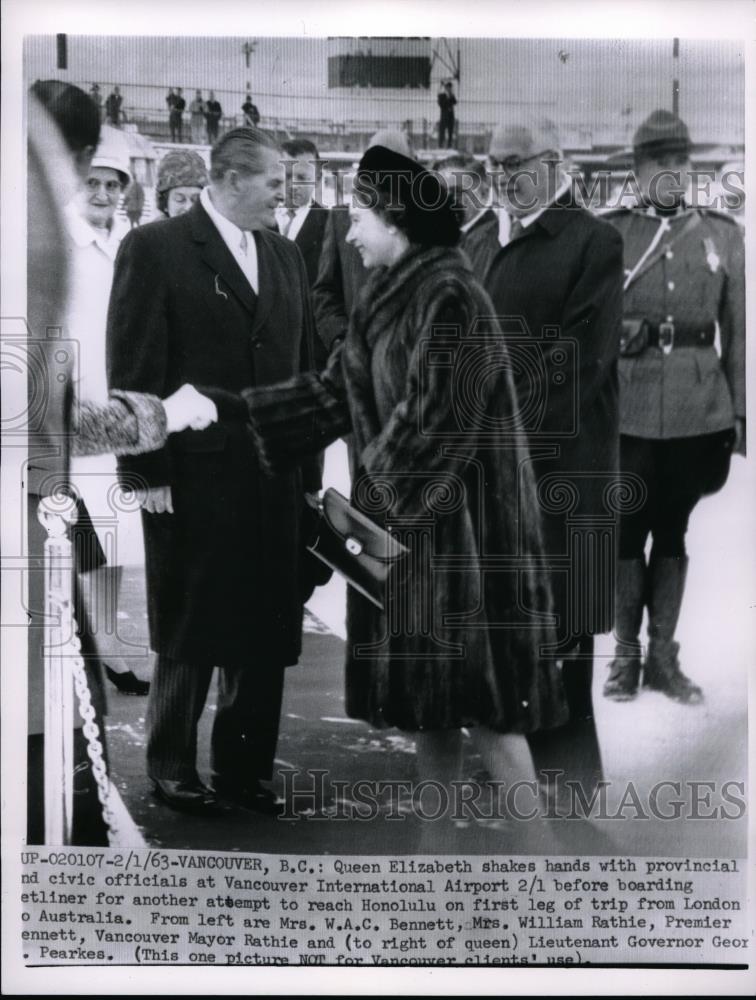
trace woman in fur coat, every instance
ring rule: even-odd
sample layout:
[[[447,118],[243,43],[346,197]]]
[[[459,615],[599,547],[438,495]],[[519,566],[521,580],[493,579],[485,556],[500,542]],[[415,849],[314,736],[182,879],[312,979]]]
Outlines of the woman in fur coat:
[[[394,726],[415,734],[420,777],[449,781],[457,778],[462,756],[461,727],[471,727],[493,747],[499,734],[526,733],[563,724],[566,714],[558,670],[546,651],[552,639],[548,582],[537,564],[541,543],[534,479],[519,423],[509,355],[491,303],[458,249],[459,218],[441,181],[414,161],[377,145],[363,156],[355,182],[356,197],[348,238],[372,273],[357,303],[346,339],[335,347],[326,370],[244,393],[260,458],[273,474],[351,432],[357,465],[351,502],[371,518],[389,527],[410,550],[387,589],[384,612],[349,588],[347,616],[346,713],[378,727]],[[241,417],[240,400],[202,388],[218,405],[221,420],[233,407]]]

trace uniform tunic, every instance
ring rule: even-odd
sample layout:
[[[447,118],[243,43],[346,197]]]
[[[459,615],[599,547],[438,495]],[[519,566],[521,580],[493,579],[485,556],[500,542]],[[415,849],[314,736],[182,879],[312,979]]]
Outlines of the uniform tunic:
[[[666,354],[660,347],[648,347],[636,355],[622,357],[619,364],[620,386],[620,433],[650,439],[666,439],[714,433],[734,426],[735,417],[745,417],[745,294],[743,237],[737,223],[730,217],[708,209],[685,208],[671,217],[659,217],[651,207],[613,211],[605,216],[623,236],[626,281],[663,226],[659,241],[625,291],[624,318],[643,318],[651,324],[670,323],[682,331],[717,329],[720,353],[715,346],[675,347]]]

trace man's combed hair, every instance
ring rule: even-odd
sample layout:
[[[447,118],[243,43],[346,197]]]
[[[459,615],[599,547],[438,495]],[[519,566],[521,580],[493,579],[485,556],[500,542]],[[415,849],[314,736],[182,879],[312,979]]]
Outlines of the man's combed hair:
[[[259,173],[263,172],[261,150],[266,149],[277,152],[279,147],[269,134],[253,126],[246,126],[233,129],[225,133],[212,149],[210,156],[211,163],[210,178],[215,181],[221,180],[229,170],[233,169],[245,173]]]
[[[314,143],[307,139],[295,139],[286,141],[281,144],[281,150],[286,156],[297,159],[319,160],[319,155],[318,150]]]
[[[432,167],[433,171],[440,171],[445,170],[449,171],[473,173],[479,177],[481,181],[485,181],[487,176],[484,162],[477,159],[472,154],[453,154],[435,161]]]

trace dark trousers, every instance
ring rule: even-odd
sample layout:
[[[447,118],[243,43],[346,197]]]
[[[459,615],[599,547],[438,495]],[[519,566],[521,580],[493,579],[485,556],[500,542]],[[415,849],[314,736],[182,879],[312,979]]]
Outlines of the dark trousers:
[[[183,141],[182,131],[183,127],[182,113],[178,112],[172,111],[169,116],[170,129],[171,133],[171,142],[179,142],[179,143]]]
[[[271,777],[278,735],[285,668],[262,666],[259,668],[220,668],[217,706],[211,740],[211,764],[214,775],[226,782],[243,785],[256,779],[267,780]],[[147,718],[148,739],[147,750],[148,774],[154,778],[189,781],[196,780],[197,728],[204,706],[213,670],[213,666],[184,663],[158,656],[150,688]]]
[[[594,640],[592,636],[584,636],[578,643],[574,650],[563,659],[563,680],[570,717],[566,724],[555,729],[536,732],[527,736],[537,776],[542,780],[543,771],[563,771],[562,776],[550,780],[560,785],[567,780],[577,781],[588,796],[602,778],[602,764],[593,711],[592,692]]]
[[[455,121],[454,116],[448,116],[442,115],[439,121],[438,129],[439,137],[438,142],[440,148],[450,148],[453,144],[454,139]]]
[[[644,482],[647,496],[639,509],[621,517],[619,551],[620,559],[642,559],[649,532],[653,539],[653,553],[656,557],[679,558],[686,555],[685,539],[690,515],[701,498],[720,489],[727,479],[734,440],[734,431],[730,429],[718,433],[664,440],[647,439],[626,435],[620,436],[620,464],[622,472],[635,474]]]

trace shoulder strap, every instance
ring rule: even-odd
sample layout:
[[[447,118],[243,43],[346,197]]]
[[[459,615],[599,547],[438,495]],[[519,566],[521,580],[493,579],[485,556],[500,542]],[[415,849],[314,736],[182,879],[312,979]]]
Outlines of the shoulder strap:
[[[641,276],[647,272],[663,255],[664,251],[659,251],[658,247],[664,234],[670,230],[670,219],[662,216],[660,223],[650,243],[633,268],[626,276],[623,288],[625,292]],[[701,223],[701,215],[695,211],[674,237],[666,246],[671,247],[677,244],[683,236],[689,235]]]

